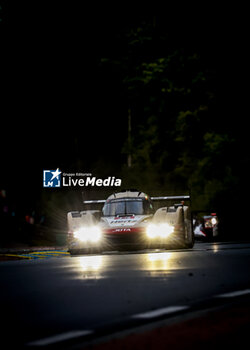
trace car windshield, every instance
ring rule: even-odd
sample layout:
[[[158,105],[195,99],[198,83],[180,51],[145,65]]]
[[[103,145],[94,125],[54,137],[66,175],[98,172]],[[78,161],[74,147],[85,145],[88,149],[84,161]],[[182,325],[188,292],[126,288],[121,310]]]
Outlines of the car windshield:
[[[152,204],[148,201],[142,198],[138,199],[130,198],[132,199],[126,199],[122,198],[124,199],[116,199],[106,202],[103,209],[103,215],[106,216],[126,215],[130,215],[132,214],[137,215],[141,215],[150,214],[152,211]]]

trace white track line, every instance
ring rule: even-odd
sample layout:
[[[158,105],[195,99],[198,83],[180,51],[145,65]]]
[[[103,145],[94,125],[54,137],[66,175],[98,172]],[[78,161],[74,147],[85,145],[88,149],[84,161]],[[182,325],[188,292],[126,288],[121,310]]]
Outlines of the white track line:
[[[45,346],[59,342],[68,340],[83,336],[93,333],[93,331],[91,330],[74,330],[72,331],[71,331],[59,334],[45,338],[38,340],[33,341],[27,344],[29,346]]]
[[[171,306],[163,308],[143,313],[136,314],[132,316],[132,318],[136,318],[145,319],[153,318],[167,314],[175,313],[176,312],[187,309],[190,307],[188,306]]]
[[[246,290],[242,290],[226,293],[217,295],[214,297],[223,298],[227,298],[236,297],[248,294],[250,294],[250,289],[244,289]]]

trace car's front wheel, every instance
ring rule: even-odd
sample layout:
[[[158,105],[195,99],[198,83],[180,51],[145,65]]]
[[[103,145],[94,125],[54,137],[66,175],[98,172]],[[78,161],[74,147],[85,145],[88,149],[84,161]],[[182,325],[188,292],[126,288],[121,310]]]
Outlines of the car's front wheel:
[[[193,230],[191,222],[189,220],[185,222],[184,227],[184,247],[187,248],[192,248],[194,245],[195,239]]]

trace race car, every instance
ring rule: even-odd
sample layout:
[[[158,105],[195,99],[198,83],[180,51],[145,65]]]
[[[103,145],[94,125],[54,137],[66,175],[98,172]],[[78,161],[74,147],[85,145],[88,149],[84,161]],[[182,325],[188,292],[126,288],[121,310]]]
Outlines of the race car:
[[[114,193],[105,200],[86,200],[82,203],[90,205],[103,204],[102,210],[71,211],[67,214],[68,228],[68,249],[71,254],[104,252],[102,251],[115,250],[143,249],[152,248],[192,248],[194,244],[194,235],[192,227],[191,213],[189,206],[184,205],[184,200],[189,200],[190,196],[178,196],[150,197],[146,194],[137,190],[125,190],[118,193]],[[163,207],[154,211],[153,202],[158,201],[171,201],[181,200],[181,203]]]
[[[217,213],[212,213],[209,215],[205,215],[201,217],[201,218],[195,226],[194,232],[195,238],[199,239],[200,240],[205,240],[210,241],[217,238],[218,234],[218,218],[216,214]]]

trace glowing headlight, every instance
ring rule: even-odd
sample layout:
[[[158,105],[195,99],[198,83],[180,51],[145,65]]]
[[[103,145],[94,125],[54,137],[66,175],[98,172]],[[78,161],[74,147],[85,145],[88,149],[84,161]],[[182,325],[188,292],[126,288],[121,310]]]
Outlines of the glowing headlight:
[[[100,228],[96,226],[91,226],[87,227],[83,227],[79,229],[80,230],[74,232],[74,237],[84,242],[98,242],[101,238],[102,234]]]
[[[157,235],[157,231],[158,233],[156,225],[152,224],[151,224],[149,225],[148,226],[146,230],[147,237],[152,239],[156,237]]]
[[[162,223],[162,224],[155,225],[157,224],[150,224],[147,228],[146,233],[148,238],[152,239],[157,238],[166,238],[174,231],[174,227],[170,225],[167,223]]]
[[[217,222],[216,218],[212,218],[211,221],[211,222],[214,226]]]

